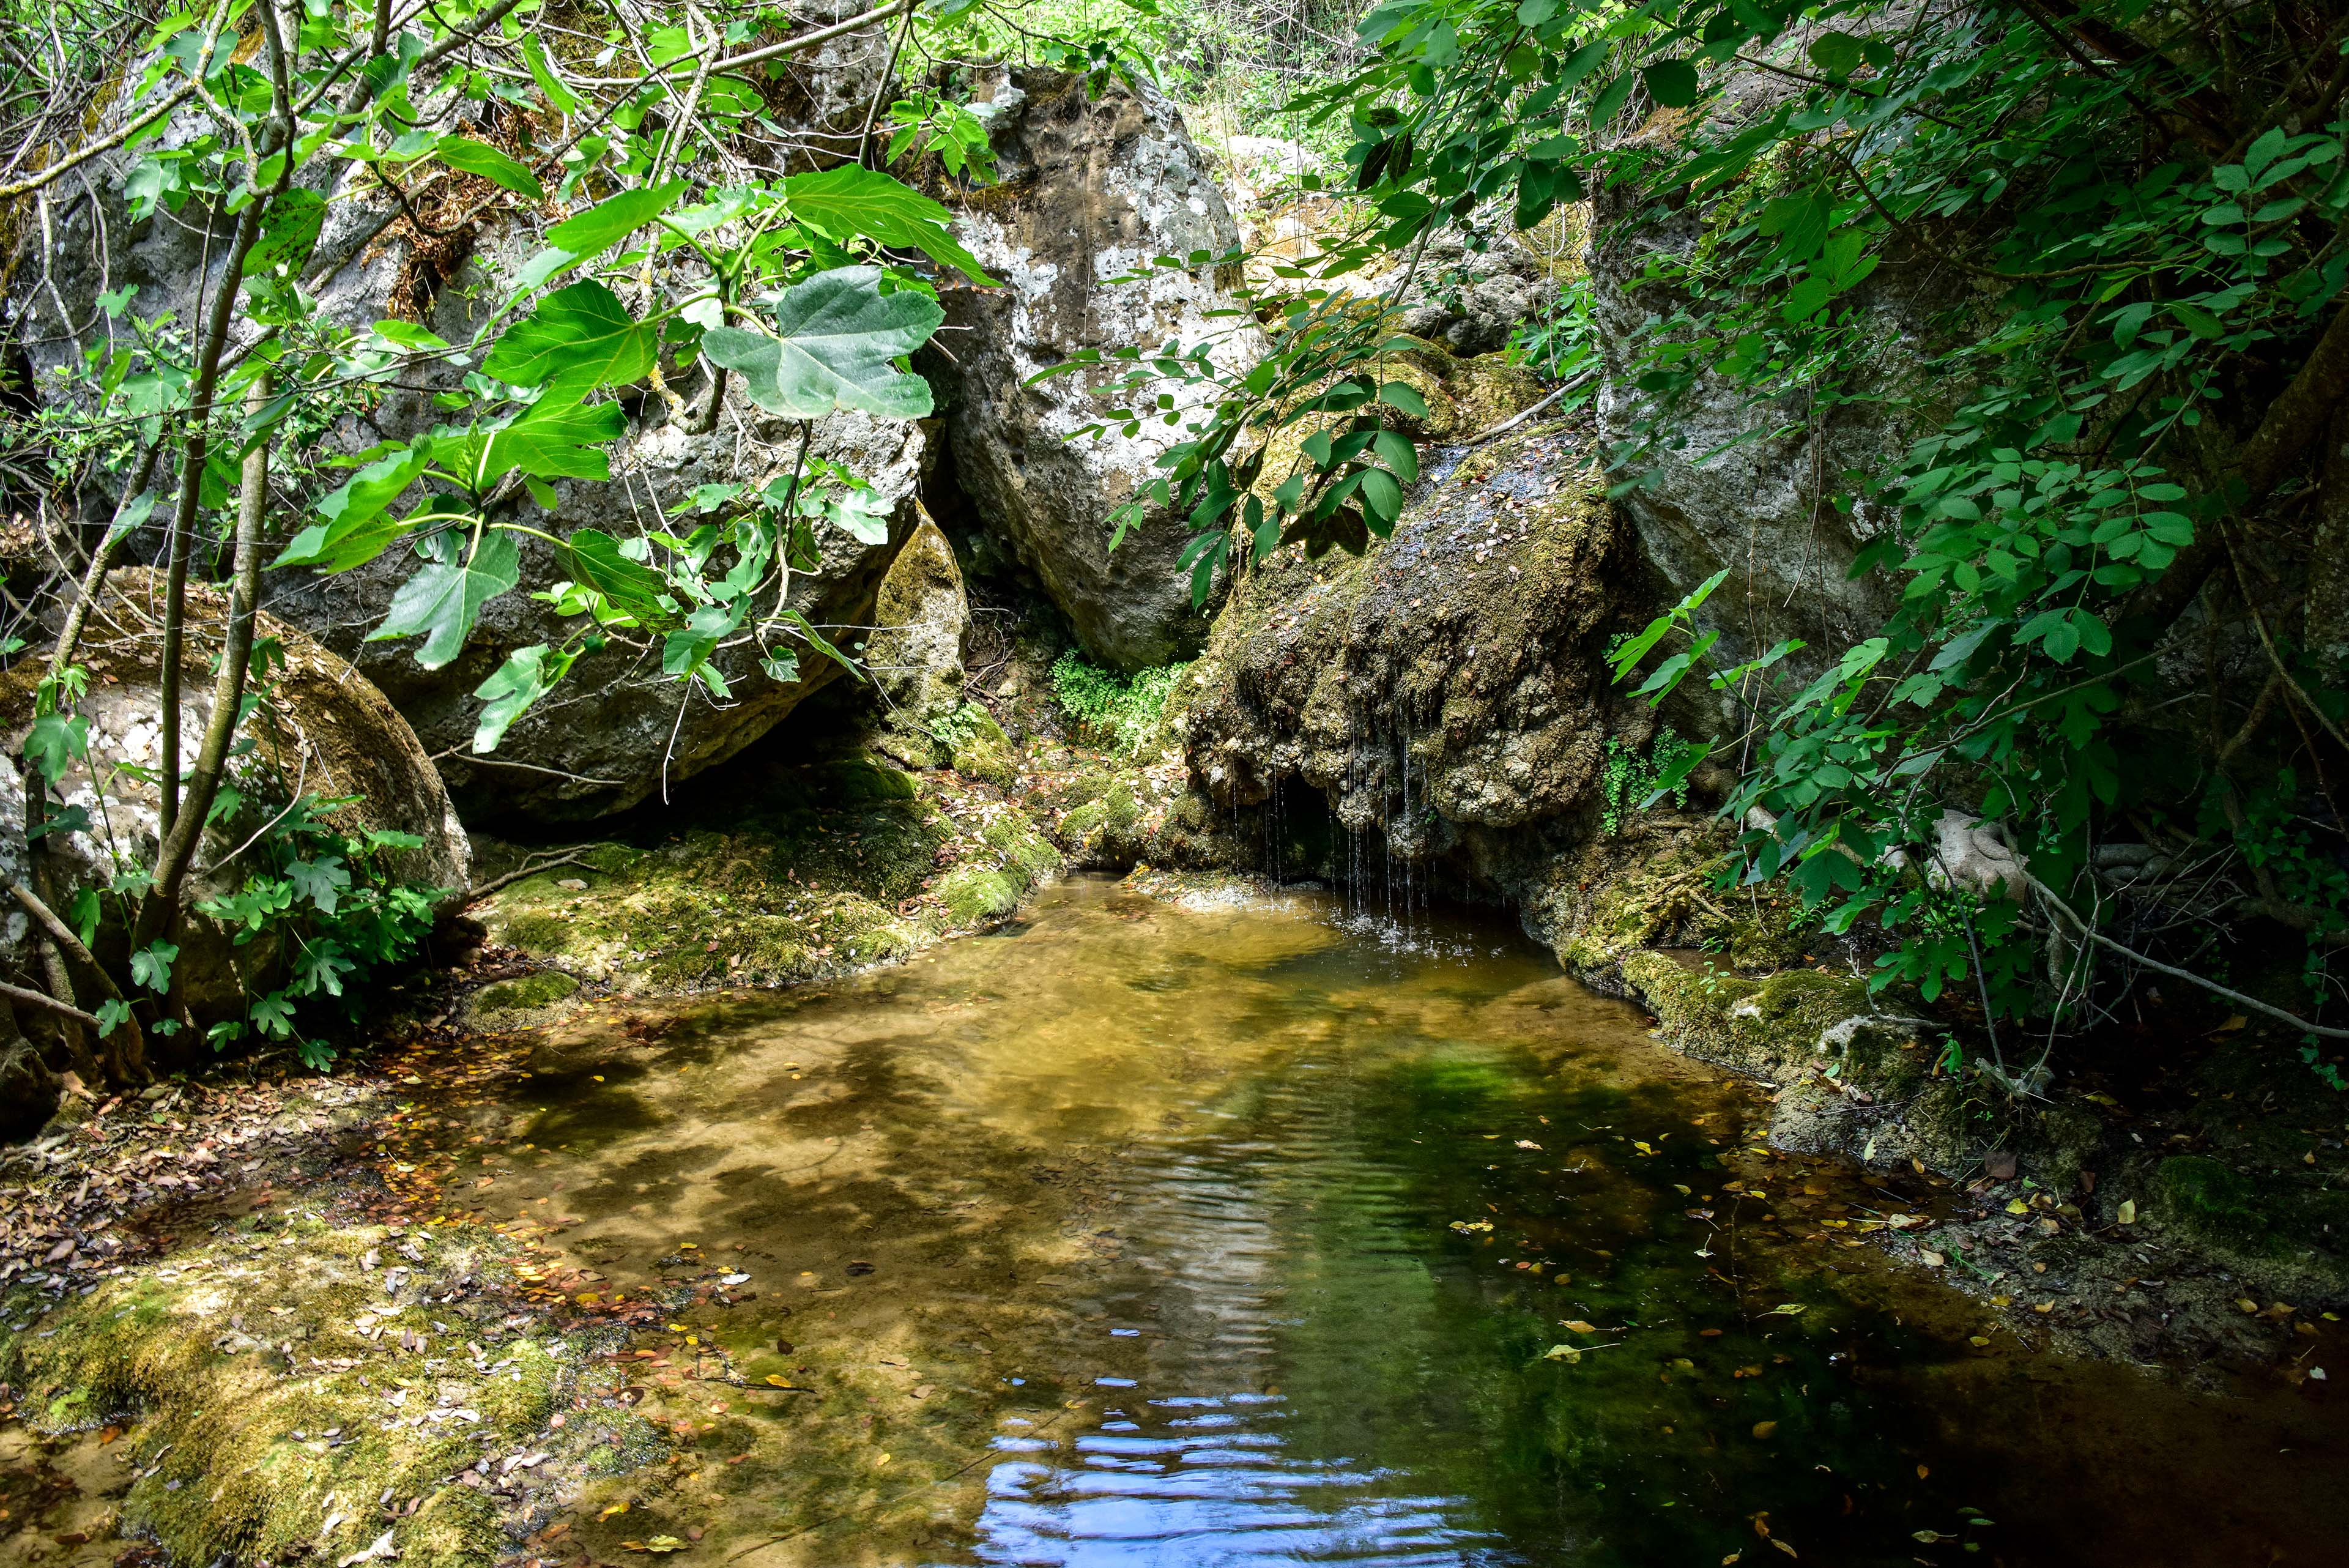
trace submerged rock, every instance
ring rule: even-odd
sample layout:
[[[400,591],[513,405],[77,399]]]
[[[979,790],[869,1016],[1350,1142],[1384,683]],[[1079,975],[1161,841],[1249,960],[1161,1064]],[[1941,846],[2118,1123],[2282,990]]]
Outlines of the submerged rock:
[[[1092,98],[1081,77],[1016,68],[996,80],[989,117],[1001,182],[960,196],[959,233],[1001,289],[942,288],[948,320],[931,374],[947,390],[946,421],[958,481],[985,524],[1009,540],[1095,658],[1126,671],[1171,663],[1196,649],[1206,631],[1178,562],[1187,534],[1159,511],[1112,551],[1107,516],[1160,472],[1154,460],[1180,435],[1175,426],[1150,424],[1138,435],[1079,436],[1114,409],[1148,406],[1112,387],[1129,367],[1122,360],[1037,382],[1034,378],[1082,350],[1154,349],[1171,340],[1190,348],[1211,341],[1217,365],[1244,366],[1260,350],[1261,337],[1213,265],[1154,265],[1223,254],[1237,242],[1237,229],[1172,103],[1152,88],[1114,86]],[[1189,410],[1213,390],[1170,386],[1179,410]]]

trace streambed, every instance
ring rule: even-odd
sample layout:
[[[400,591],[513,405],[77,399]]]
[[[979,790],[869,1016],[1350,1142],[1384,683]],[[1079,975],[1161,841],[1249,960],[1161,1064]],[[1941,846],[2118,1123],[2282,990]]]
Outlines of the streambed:
[[[471,1114],[504,1145],[478,1161],[487,1217],[548,1221],[581,1293],[677,1303],[662,1278],[727,1268],[725,1301],[665,1312],[628,1394],[680,1444],[678,1462],[585,1500],[546,1561],[626,1561],[626,1542],[676,1535],[690,1564],[1246,1564],[1299,1562],[1636,1564],[1749,1562],[2111,1563],[2338,1562],[2349,1538],[2343,1423],[2320,1403],[2272,1386],[2201,1396],[2135,1369],[2038,1355],[1954,1293],[1863,1244],[1854,1228],[1934,1207],[1937,1188],[1753,1147],[1760,1094],[1656,1046],[1637,1010],[1588,993],[1506,929],[1425,919],[1402,935],[1316,896],[1180,906],[1085,878],[1049,889],[1015,926],[839,985],[585,1016],[551,1037],[511,1095]]]

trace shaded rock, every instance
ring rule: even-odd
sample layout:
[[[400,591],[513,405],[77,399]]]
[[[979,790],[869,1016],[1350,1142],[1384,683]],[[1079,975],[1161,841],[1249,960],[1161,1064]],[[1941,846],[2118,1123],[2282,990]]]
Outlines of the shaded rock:
[[[195,898],[226,897],[267,866],[243,847],[299,797],[351,802],[316,815],[347,835],[383,829],[418,836],[420,847],[381,854],[374,869],[384,878],[460,893],[471,884],[471,848],[440,780],[408,723],[373,684],[315,639],[264,611],[258,635],[277,640],[279,650],[245,731],[257,743],[230,764],[228,783],[238,797],[206,832],[191,878]],[[141,567],[114,573],[78,653],[92,681],[78,709],[90,718],[89,763],[75,766],[59,785],[64,801],[88,813],[88,829],[53,832],[44,840],[51,892],[110,882],[120,857],[150,866],[159,843],[160,791],[136,773],[160,762],[159,676],[163,578]],[[182,924],[176,979],[189,1007],[202,1020],[241,1013],[245,977],[266,973],[274,959],[265,940],[238,947],[219,921],[192,911]],[[225,600],[193,583],[188,593],[188,690],[181,699],[182,758],[191,762],[211,709],[207,671],[218,657]],[[31,721],[40,664],[31,660],[0,676],[0,722],[21,728]],[[98,945],[103,951],[117,923],[111,902]],[[20,785],[13,823],[23,822]]]
[[[1262,340],[1247,318],[1211,320],[1209,313],[1236,306],[1214,266],[1152,270],[1154,257],[1221,254],[1236,244],[1238,231],[1172,103],[1152,89],[1116,86],[1089,99],[1081,77],[1016,68],[996,80],[991,119],[1001,182],[961,196],[960,234],[1001,289],[946,288],[942,354],[924,363],[947,394],[947,421],[957,477],[982,521],[1011,544],[1096,659],[1126,670],[1174,662],[1198,648],[1206,631],[1177,560],[1188,538],[1181,523],[1156,513],[1112,552],[1106,516],[1159,472],[1153,461],[1180,432],[1159,423],[1136,435],[1069,438],[1133,400],[1112,388],[1126,368],[1119,361],[1030,385],[1030,378],[1083,350],[1215,342],[1215,361],[1228,367],[1252,360]],[[1170,387],[1185,411],[1204,394]],[[1140,282],[1110,281],[1147,268]]]
[[[947,537],[925,516],[889,569],[875,596],[874,632],[867,644],[866,666],[885,715],[875,743],[885,754],[911,767],[930,767],[952,761],[957,726],[949,723],[964,707],[962,648],[968,623],[968,608],[961,573]]]
[[[1747,979],[1705,961],[1686,961],[1669,952],[1643,951],[1626,956],[1619,965],[1624,981],[1658,1017],[1660,1030],[1677,1050],[1761,1078],[1780,1090],[1772,1119],[1772,1145],[1797,1152],[1836,1153],[1881,1161],[1915,1159],[1946,1168],[1961,1166],[1970,1147],[1962,1087],[1955,1077],[1933,1075],[1933,1054],[1923,1042],[1927,1023],[1879,1009],[1861,979],[1816,969],[1789,969],[1760,980]]]
[[[1676,600],[1725,568],[1730,575],[1701,612],[1700,624],[1721,634],[1717,661],[1735,663],[1791,637],[1809,645],[1793,662],[1806,670],[1878,628],[1898,606],[1898,588],[1878,573],[1852,581],[1847,571],[1860,549],[1897,524],[1897,509],[1863,497],[1847,514],[1831,504],[1851,470],[1875,470],[1934,425],[1957,401],[1954,389],[1929,379],[1927,322],[1961,298],[1949,283],[1927,289],[1897,267],[1886,267],[1847,297],[1866,319],[1854,338],[1866,346],[1866,361],[1843,378],[1844,398],[1826,408],[1800,394],[1760,401],[1730,379],[1708,372],[1668,404],[1637,385],[1651,318],[1678,306],[1671,287],[1643,281],[1655,254],[1686,255],[1702,241],[1707,212],[1691,207],[1640,225],[1630,224],[1601,198],[1588,260],[1604,378],[1594,407],[1608,444],[1639,440],[1643,421],[1658,421],[1662,433],[1635,462],[1641,482],[1619,501],[1642,555]]]

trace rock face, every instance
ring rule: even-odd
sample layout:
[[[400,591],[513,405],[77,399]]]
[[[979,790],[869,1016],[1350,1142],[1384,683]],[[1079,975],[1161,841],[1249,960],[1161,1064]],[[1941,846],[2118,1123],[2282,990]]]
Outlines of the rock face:
[[[1195,652],[1206,633],[1177,559],[1188,538],[1180,523],[1155,514],[1112,553],[1106,516],[1159,472],[1153,462],[1177,433],[1162,424],[1135,436],[1070,437],[1133,399],[1113,389],[1122,361],[1030,385],[1030,378],[1083,350],[1214,342],[1214,360],[1226,367],[1251,362],[1262,340],[1247,319],[1209,317],[1236,305],[1214,268],[1151,269],[1154,257],[1221,254],[1237,243],[1237,228],[1172,104],[1153,90],[1115,88],[1089,99],[1081,78],[1023,69],[1007,72],[994,84],[993,140],[1001,182],[963,197],[958,231],[1000,288],[943,290],[948,322],[932,373],[949,396],[946,419],[957,477],[983,522],[1010,542],[1096,659],[1127,670],[1172,662]],[[1170,388],[1186,410],[1198,397]],[[1147,268],[1140,282],[1108,282]]]
[[[1587,831],[1610,732],[1643,741],[1654,722],[1643,706],[1618,702],[1606,687],[1602,639],[1615,614],[1616,521],[1588,473],[1592,454],[1560,432],[1508,439],[1447,463],[1387,539],[1359,559],[1340,555],[1308,563],[1294,548],[1278,553],[1238,587],[1193,679],[1199,686],[1183,717],[1190,771],[1219,802],[1254,806],[1300,784],[1324,795],[1344,831],[1383,839],[1381,867],[1452,860],[1501,890],[1518,888],[1547,864],[1547,836]]]
[[[391,879],[436,887],[460,897],[471,885],[471,848],[440,780],[407,722],[371,682],[303,632],[264,613],[259,635],[277,639],[282,650],[264,702],[246,727],[259,743],[230,769],[239,800],[205,835],[191,879],[197,898],[232,895],[259,866],[258,857],[235,853],[299,796],[357,799],[321,817],[344,831],[394,830],[418,836],[422,846],[385,857],[380,868]],[[129,769],[151,768],[160,761],[158,670],[162,584],[159,574],[129,568],[117,572],[81,645],[79,661],[90,670],[93,682],[79,710],[90,717],[90,765],[75,768],[59,792],[89,815],[89,830],[52,832],[45,841],[51,895],[110,881],[119,857],[148,866],[157,847],[160,792]],[[183,924],[176,974],[183,995],[201,1020],[230,1015],[242,991],[236,972],[265,970],[273,959],[264,943],[234,946],[229,929],[198,913]],[[201,676],[216,657],[224,602],[193,584],[189,592],[191,685],[181,702],[183,756],[191,759],[210,711],[210,685]],[[26,663],[0,677],[0,722],[19,729],[30,721],[39,667]],[[10,821],[24,821],[20,784]]]
[[[1644,227],[1613,226],[1606,211],[1593,229],[1607,237],[1588,254],[1605,376],[1596,406],[1601,432],[1609,444],[1635,439],[1640,421],[1661,416],[1669,432],[1642,461],[1643,481],[1619,502],[1635,532],[1639,549],[1675,599],[1725,568],[1731,574],[1701,613],[1703,625],[1721,633],[1723,662],[1744,659],[1790,637],[1810,645],[1798,669],[1864,638],[1897,607],[1897,594],[1876,575],[1855,583],[1847,572],[1858,551],[1897,520],[1887,509],[1864,499],[1850,514],[1838,511],[1828,497],[1847,489],[1847,471],[1873,467],[1907,447],[1929,416],[1900,417],[1865,399],[1818,411],[1800,399],[1758,403],[1724,379],[1708,376],[1666,410],[1635,385],[1643,321],[1672,306],[1668,296],[1640,282],[1652,254],[1692,249],[1703,230],[1703,214],[1688,211]],[[1924,320],[1950,301],[1911,301],[1888,268],[1850,296],[1871,319],[1872,367],[1859,388],[1889,396],[1912,396],[1924,371]],[[1790,436],[1771,433],[1806,421],[1807,427]]]

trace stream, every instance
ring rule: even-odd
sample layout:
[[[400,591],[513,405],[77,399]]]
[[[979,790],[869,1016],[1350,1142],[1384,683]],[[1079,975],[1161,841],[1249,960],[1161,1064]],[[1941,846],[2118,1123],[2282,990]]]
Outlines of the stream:
[[[738,1300],[666,1312],[632,1391],[688,1456],[616,1518],[583,1514],[564,1549],[619,1562],[622,1539],[700,1530],[692,1564],[1510,1564],[2338,1563],[2349,1532],[2343,1422],[2272,1385],[2212,1397],[2136,1369],[2038,1354],[1969,1301],[1860,1240],[1869,1222],[1932,1210],[1948,1188],[1755,1147],[1763,1091],[1662,1050],[1638,1010],[1585,991],[1513,930],[1433,917],[1402,935],[1319,895],[1175,904],[1081,877],[1048,889],[1016,924],[845,983],[655,1007],[616,1005],[561,1027],[507,1099],[481,1109],[484,1215],[542,1220],[597,1295],[636,1298],[716,1259]]]

